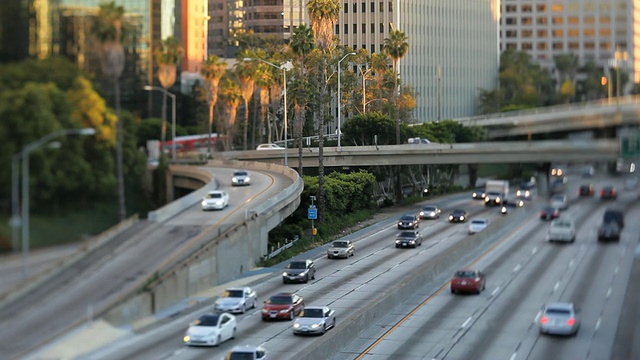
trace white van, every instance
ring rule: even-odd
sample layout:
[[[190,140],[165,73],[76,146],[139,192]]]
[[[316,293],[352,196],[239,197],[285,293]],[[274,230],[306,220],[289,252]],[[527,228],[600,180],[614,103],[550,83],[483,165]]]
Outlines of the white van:
[[[574,242],[576,235],[576,231],[574,223],[571,219],[567,218],[560,217],[552,221],[550,225],[546,236],[546,240],[550,242],[556,241],[569,242]]]

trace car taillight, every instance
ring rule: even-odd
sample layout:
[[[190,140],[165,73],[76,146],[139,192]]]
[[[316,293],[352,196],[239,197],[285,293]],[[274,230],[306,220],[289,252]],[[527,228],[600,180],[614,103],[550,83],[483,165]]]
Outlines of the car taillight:
[[[549,320],[548,317],[544,316],[542,318],[541,316],[540,322],[541,324],[545,324],[548,323]]]
[[[567,321],[567,325],[572,326],[574,325],[576,320],[574,319],[576,318],[569,318]]]

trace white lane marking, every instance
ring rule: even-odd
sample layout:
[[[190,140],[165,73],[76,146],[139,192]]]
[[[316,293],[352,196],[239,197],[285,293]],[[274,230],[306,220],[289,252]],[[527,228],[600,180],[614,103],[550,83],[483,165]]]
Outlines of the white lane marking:
[[[470,318],[467,318],[465,322],[461,325],[461,328],[464,328],[465,327],[471,322],[472,318],[473,317],[468,317]]]
[[[361,284],[361,285],[353,289],[354,291],[358,290],[366,285],[367,284]]]
[[[601,317],[599,317],[595,325],[595,330],[597,331],[600,325],[601,321]]]
[[[515,360],[517,356],[517,352],[514,352],[510,358],[510,360]]]
[[[535,247],[532,249],[532,255],[535,255],[537,253],[538,249],[539,248]]]
[[[609,287],[607,292],[606,294],[606,298],[608,299],[612,292],[612,288],[610,287]]]
[[[515,268],[514,267],[513,272],[518,272],[521,268],[521,264],[519,264],[521,263],[517,264]]]
[[[491,294],[493,296],[495,296],[498,292],[500,288],[501,287],[497,287]]]
[[[553,290],[554,292],[557,291],[558,287],[559,289],[560,284],[559,280],[554,286]]]
[[[394,265],[394,266],[390,268],[390,270],[395,268],[399,266],[401,264],[398,264]]]
[[[572,267],[574,264],[574,260],[572,259],[569,264],[569,267]]]
[[[542,314],[542,313],[541,309],[536,315],[533,320],[533,323],[537,323],[539,320]]]
[[[619,270],[619,266],[616,266],[615,271],[614,269],[614,274],[617,274]]]

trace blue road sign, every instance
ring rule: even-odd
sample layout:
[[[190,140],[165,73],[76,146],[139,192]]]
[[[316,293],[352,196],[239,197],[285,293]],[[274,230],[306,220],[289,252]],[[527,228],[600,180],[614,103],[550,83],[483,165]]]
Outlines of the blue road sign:
[[[314,207],[309,207],[308,210],[308,219],[312,220],[316,220],[317,218],[317,209],[314,205]]]

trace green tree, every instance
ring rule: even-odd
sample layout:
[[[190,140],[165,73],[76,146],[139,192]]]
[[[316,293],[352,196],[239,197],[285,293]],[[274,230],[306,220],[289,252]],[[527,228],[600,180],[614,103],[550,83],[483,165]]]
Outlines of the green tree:
[[[100,45],[100,57],[102,74],[109,81],[113,83],[114,89],[116,112],[118,120],[116,134],[116,157],[118,185],[118,193],[119,215],[121,221],[126,220],[125,185],[124,180],[123,157],[123,142],[120,93],[120,85],[119,80],[122,74],[125,63],[124,49],[123,42],[125,38],[124,9],[122,6],[116,6],[114,1],[100,5],[98,15],[92,29],[93,36],[96,36]]]
[[[228,151],[232,150],[233,141],[235,134],[234,127],[235,129],[235,120],[237,116],[237,111],[242,95],[242,90],[238,84],[238,80],[227,74],[228,75],[222,78],[220,89],[220,95],[225,107],[228,117],[226,121],[220,122],[223,129],[222,133],[225,133],[224,150]]]
[[[333,27],[338,19],[341,7],[339,0],[309,0],[307,3],[307,9],[316,46],[322,53],[322,70],[320,74],[322,78],[319,82],[321,84],[320,101],[320,114],[318,118],[318,134],[319,138],[318,151],[318,224],[322,223],[325,210],[324,181],[324,160],[323,156],[324,136],[324,124],[327,113],[327,87],[326,68],[327,70],[326,55],[332,44],[333,38]]]
[[[254,94],[257,75],[256,76],[257,70],[255,61],[246,62],[241,60],[245,58],[252,58],[254,57],[253,53],[247,50],[239,51],[238,58],[239,61],[236,66],[235,71],[236,76],[238,79],[242,95],[242,99],[244,103],[243,139],[243,149],[248,150],[248,138],[249,116],[249,103]]]
[[[218,97],[218,93],[220,80],[226,72],[227,64],[215,55],[209,55],[202,65],[201,73],[205,81],[204,85],[206,93],[206,97],[209,108],[208,127],[208,132],[210,138],[213,132],[214,110]],[[208,140],[208,151],[210,157],[212,154],[212,142]]]
[[[585,79],[583,80],[581,89],[582,91],[582,95],[587,101],[590,100],[607,97],[609,79],[606,79],[603,69],[597,66],[592,59],[585,64],[581,70],[585,75]],[[603,78],[607,81],[603,84]]]
[[[396,144],[400,144],[400,119],[398,105],[398,66],[399,60],[403,58],[408,53],[409,47],[407,35],[399,30],[395,29],[390,31],[389,37],[384,39],[384,43],[383,48],[385,51],[391,58],[393,62],[394,83],[393,92],[393,101],[395,109],[396,129]]]
[[[387,115],[377,112],[370,112],[363,114],[354,116],[346,120],[343,126],[343,136],[345,144],[357,146],[380,145],[388,145],[394,143],[395,125],[393,120]],[[377,137],[377,143],[373,140]]]
[[[569,103],[575,97],[576,89],[575,85],[569,78],[565,79],[560,88],[560,94],[566,103]]]
[[[166,118],[167,96],[167,90],[175,84],[177,64],[180,62],[183,51],[182,47],[177,39],[171,36],[161,42],[155,52],[155,58],[159,68],[158,73],[158,78],[162,86],[166,90],[163,92],[162,115],[161,142],[163,145],[166,141]]]
[[[568,79],[574,82],[579,65],[579,59],[577,55],[573,53],[568,53],[564,54],[555,55],[553,58],[556,70],[559,72],[560,83],[563,84],[566,79]]]

